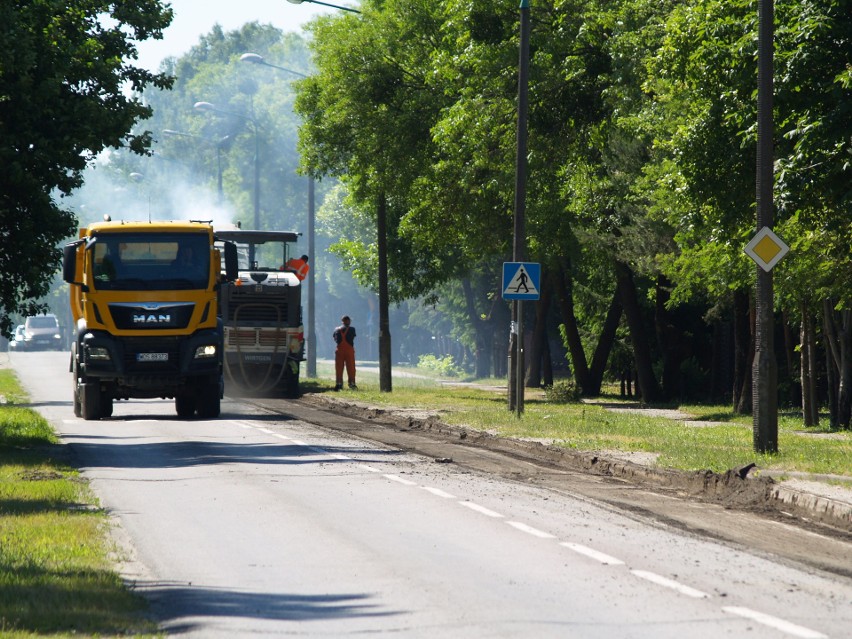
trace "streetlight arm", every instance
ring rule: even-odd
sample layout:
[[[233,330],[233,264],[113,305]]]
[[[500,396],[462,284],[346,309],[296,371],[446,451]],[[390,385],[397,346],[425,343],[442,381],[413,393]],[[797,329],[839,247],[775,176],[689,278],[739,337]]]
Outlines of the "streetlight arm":
[[[294,70],[269,63],[263,57],[258,54],[252,53],[245,53],[240,56],[240,61],[266,66],[285,71],[303,78],[307,78],[307,75]]]
[[[361,12],[356,9],[333,4],[320,1],[321,0],[288,0],[288,2],[295,4],[300,4],[303,2],[308,2],[320,5],[360,14]]]

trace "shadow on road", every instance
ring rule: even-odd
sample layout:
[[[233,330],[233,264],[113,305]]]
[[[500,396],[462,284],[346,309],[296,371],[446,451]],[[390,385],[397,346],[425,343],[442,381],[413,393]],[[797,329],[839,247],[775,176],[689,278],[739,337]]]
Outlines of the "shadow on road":
[[[157,621],[168,628],[169,633],[190,631],[202,624],[191,621],[180,623],[181,619],[220,617],[229,617],[298,622],[305,621],[384,617],[402,614],[398,611],[378,610],[379,603],[371,603],[371,594],[329,594],[307,595],[288,593],[269,593],[247,592],[208,587],[202,587],[155,582],[151,583],[136,582],[136,591],[149,601]]]

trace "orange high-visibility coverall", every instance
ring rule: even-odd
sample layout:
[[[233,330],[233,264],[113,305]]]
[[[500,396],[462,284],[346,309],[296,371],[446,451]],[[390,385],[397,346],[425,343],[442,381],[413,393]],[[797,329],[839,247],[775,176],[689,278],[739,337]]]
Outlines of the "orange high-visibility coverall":
[[[292,258],[286,263],[285,268],[292,270],[300,281],[303,281],[307,276],[310,268],[306,260],[299,258]]]
[[[354,345],[355,331],[354,327],[345,324],[338,327],[334,332],[333,336],[337,344],[335,355],[336,389],[342,388],[343,382],[343,371],[345,365],[348,381],[349,388],[355,388],[355,354]]]

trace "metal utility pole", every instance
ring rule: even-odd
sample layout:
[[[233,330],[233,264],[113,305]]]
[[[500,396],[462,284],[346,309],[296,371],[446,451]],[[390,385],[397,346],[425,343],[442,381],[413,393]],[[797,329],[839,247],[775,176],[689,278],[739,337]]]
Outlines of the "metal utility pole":
[[[315,311],[315,270],[316,266],[315,257],[315,178],[308,176],[308,252],[310,268],[308,272],[308,313],[307,358],[306,373],[309,378],[316,378],[317,374],[316,363],[317,353]]]
[[[316,378],[316,356],[317,350],[316,346],[315,313],[315,272],[316,268],[315,255],[315,183],[313,177],[309,176],[307,194],[308,204],[307,221],[308,233],[308,262],[310,266],[307,278],[308,306],[308,324],[307,329],[306,352],[307,361],[306,372],[307,377]],[[281,66],[270,63],[262,56],[248,51],[240,56],[241,61],[264,66],[283,71],[304,78],[308,78],[306,74]]]
[[[757,266],[755,353],[752,370],[753,380],[753,438],[755,451],[761,453],[775,453],[778,449],[777,366],[774,349],[774,297],[772,273]],[[772,229],[773,221],[773,61],[774,39],[774,0],[759,0],[758,53],[757,154],[757,230],[764,228]]]
[[[516,155],[516,172],[514,214],[513,262],[523,262],[525,255],[525,215],[527,168],[527,138],[528,92],[530,34],[530,0],[520,0],[520,33],[518,89],[518,109]],[[509,347],[508,384],[508,409],[517,411],[519,416],[523,409],[523,385],[524,381],[523,338],[521,334],[523,303],[519,300],[512,303],[512,320]]]

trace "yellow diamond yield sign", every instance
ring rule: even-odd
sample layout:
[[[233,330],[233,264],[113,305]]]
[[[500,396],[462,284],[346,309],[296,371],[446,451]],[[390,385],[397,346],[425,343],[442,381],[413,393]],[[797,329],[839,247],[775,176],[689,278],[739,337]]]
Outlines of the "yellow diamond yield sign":
[[[768,272],[789,252],[789,247],[772,230],[767,227],[763,227],[748,244],[744,250],[764,271]]]

